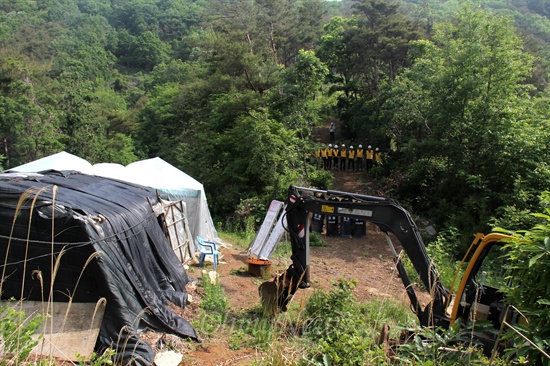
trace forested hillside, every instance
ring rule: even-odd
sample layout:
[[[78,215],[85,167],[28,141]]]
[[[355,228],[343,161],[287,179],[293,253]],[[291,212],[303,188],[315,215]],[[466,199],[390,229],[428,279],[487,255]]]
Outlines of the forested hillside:
[[[204,183],[214,221],[229,231],[249,228],[260,222],[271,199],[283,199],[290,184],[328,188],[334,187],[333,171],[323,169],[315,154],[321,143],[312,132],[326,130],[333,121],[338,144],[379,147],[385,156],[381,165],[357,176],[398,201],[426,226],[433,226],[437,232],[429,248],[453,264],[476,233],[498,226],[512,230],[533,230],[510,244],[509,267],[515,271],[522,285],[505,290],[512,302],[527,310],[531,323],[529,335],[542,350],[550,346],[550,301],[548,294],[550,255],[550,105],[548,83],[550,68],[550,0],[341,0],[1,0],[0,5],[0,135],[4,170],[64,150],[93,162],[127,163],[157,155]]]
[[[387,195],[402,200],[411,211],[430,220],[440,230],[455,228],[470,234],[495,223],[509,227],[527,219],[522,213],[537,206],[540,193],[549,187],[548,72],[550,32],[549,1],[403,1],[361,0],[357,1],[287,0],[226,1],[218,0],[4,0],[0,6],[0,130],[5,169],[63,150],[92,161],[127,164],[141,158],[160,156],[204,183],[216,222],[242,225],[247,217],[265,212],[265,206],[272,198],[281,198],[289,184],[306,184],[324,188],[331,187],[332,174],[319,168],[311,157],[316,148],[311,129],[335,121],[338,142],[377,145],[389,158],[370,175],[386,188]]]

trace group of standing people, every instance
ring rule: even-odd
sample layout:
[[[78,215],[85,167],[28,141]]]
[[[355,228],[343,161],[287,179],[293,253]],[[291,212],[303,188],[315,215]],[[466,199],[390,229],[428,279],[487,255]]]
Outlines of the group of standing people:
[[[382,154],[378,147],[374,149],[369,144],[365,150],[361,144],[356,149],[351,145],[348,150],[345,144],[338,145],[336,144],[328,144],[328,146],[324,145],[319,148],[316,153],[317,157],[321,159],[324,170],[339,170],[343,171],[348,170],[364,170],[369,171],[376,165],[381,164],[382,160]]]

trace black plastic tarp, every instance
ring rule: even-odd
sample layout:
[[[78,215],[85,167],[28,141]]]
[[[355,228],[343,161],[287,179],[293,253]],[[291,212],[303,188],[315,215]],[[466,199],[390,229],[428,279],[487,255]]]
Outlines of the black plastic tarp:
[[[0,174],[0,262],[3,280],[1,290],[1,297],[45,301],[50,297],[56,301],[94,302],[102,298],[108,300],[97,344],[98,350],[108,347],[115,348],[122,362],[150,366],[155,355],[151,347],[139,339],[138,331],[147,328],[194,339],[198,338],[194,329],[187,321],[172,311],[174,305],[183,309],[187,301],[186,285],[190,279],[175,255],[152,208],[159,200],[152,189],[110,179],[66,171],[50,171],[39,174]],[[51,270],[57,261],[59,269],[54,273],[53,290],[50,294]]]

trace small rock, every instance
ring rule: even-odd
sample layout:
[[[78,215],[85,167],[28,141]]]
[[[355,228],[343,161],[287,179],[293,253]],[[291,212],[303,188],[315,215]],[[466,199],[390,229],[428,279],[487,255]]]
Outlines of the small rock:
[[[430,225],[431,226],[427,226],[425,229],[426,234],[430,236],[430,237],[434,237],[437,233],[437,232],[434,227]]]
[[[183,355],[173,351],[167,351],[165,352],[157,353],[154,360],[154,364],[157,366],[177,366],[181,364],[182,364]]]
[[[217,284],[219,279],[219,273],[215,271],[209,271],[208,274],[210,281],[213,285]]]

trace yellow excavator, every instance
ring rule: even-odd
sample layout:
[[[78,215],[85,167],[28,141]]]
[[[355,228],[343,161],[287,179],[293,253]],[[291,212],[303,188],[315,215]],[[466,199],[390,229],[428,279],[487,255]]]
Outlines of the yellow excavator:
[[[374,224],[385,234],[388,244],[391,249],[399,276],[402,281],[414,312],[422,326],[446,329],[458,322],[465,327],[475,320],[486,320],[496,331],[477,334],[477,339],[481,342],[486,353],[490,353],[498,339],[497,334],[504,321],[511,324],[518,322],[519,316],[516,311],[510,311],[499,288],[507,281],[502,255],[503,242],[510,237],[499,233],[477,234],[461,266],[465,268],[456,290],[452,294],[442,283],[437,268],[427,253],[418,228],[411,216],[397,201],[387,198],[344,192],[289,186],[285,211],[286,217],[286,229],[290,235],[292,254],[292,263],[285,272],[260,285],[259,291],[264,308],[270,313],[285,311],[288,304],[298,289],[310,287],[309,232],[310,214],[321,214],[360,220]],[[396,248],[392,241],[392,237],[398,240],[404,252],[409,258],[423,285],[431,294],[432,301],[422,308],[402,261],[401,251]]]

